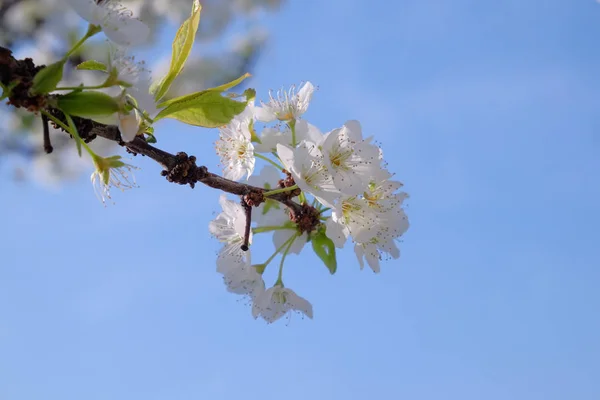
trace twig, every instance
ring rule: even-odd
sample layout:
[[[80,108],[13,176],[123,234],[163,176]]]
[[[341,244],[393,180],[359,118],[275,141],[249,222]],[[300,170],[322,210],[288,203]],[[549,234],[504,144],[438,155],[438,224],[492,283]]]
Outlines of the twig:
[[[210,172],[206,166],[196,166],[196,158],[181,151],[175,155],[153,146],[146,142],[142,136],[138,136],[131,142],[125,143],[122,139],[118,126],[99,123],[90,119],[73,117],[73,120],[82,139],[88,144],[98,136],[115,142],[124,147],[132,154],[139,154],[149,157],[161,165],[164,169],[161,173],[168,181],[193,187],[198,182],[219,190],[244,197],[246,204],[252,207],[257,206],[264,201],[264,195],[265,189],[238,182],[232,181]],[[33,78],[43,66],[36,66],[31,59],[17,60],[13,57],[11,50],[0,46],[0,80],[5,86],[13,82],[18,82],[12,91],[13,95],[9,97],[9,103],[17,108],[22,107],[34,112],[42,110],[47,111],[61,121],[66,123],[63,113],[59,110],[48,106],[48,101],[57,95],[41,95],[31,96],[29,92]],[[299,215],[303,213],[303,206],[291,200],[291,192],[269,195],[269,199],[280,202],[290,208],[290,215]]]
[[[43,143],[44,151],[48,154],[52,153],[53,152],[53,148],[50,140],[49,133],[49,125],[48,118],[46,115],[42,114],[43,134]]]
[[[245,224],[244,239],[241,248],[242,251],[247,251],[249,248],[249,240],[251,229],[252,206],[248,205],[245,199],[242,197],[241,203],[243,208],[244,208],[245,214],[246,219]]]

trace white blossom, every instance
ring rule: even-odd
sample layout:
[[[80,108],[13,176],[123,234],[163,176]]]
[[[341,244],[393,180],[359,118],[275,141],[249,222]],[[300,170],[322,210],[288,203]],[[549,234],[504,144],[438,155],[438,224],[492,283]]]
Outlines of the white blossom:
[[[228,291],[236,294],[245,295],[253,298],[266,290],[262,277],[251,264],[251,254],[250,250],[245,252],[240,250],[231,252],[224,251],[217,257],[217,271],[223,275],[223,279]]]
[[[275,96],[270,91],[270,99],[267,103],[261,102],[262,107],[257,107],[255,111],[257,119],[264,122],[270,122],[275,120],[286,121],[296,120],[307,111],[312,96],[315,89],[311,82],[306,82],[297,93],[295,85],[291,87],[288,91],[282,90],[278,91]]]
[[[91,24],[101,26],[106,36],[112,41],[119,45],[126,46],[130,46],[143,43],[149,35],[150,31],[147,25],[139,20],[132,17],[132,12],[116,1],[109,0],[105,0],[99,3],[94,0],[66,0],[69,4],[80,16]]]
[[[361,197],[354,196],[350,197],[346,196],[342,198],[333,210],[331,216],[326,223],[326,234],[334,243],[336,247],[342,248],[350,236],[355,243],[354,250],[362,270],[365,259],[374,272],[380,272],[380,261],[384,255],[388,255],[392,258],[399,258],[399,251],[394,241],[404,234],[409,227],[409,223],[401,204],[408,196],[405,192],[394,193],[403,185],[398,181],[383,180],[379,182],[372,181]]]
[[[98,199],[106,206],[106,201],[111,199],[110,189],[115,188],[123,191],[137,187],[133,171],[137,167],[120,161],[122,156],[113,156],[105,158],[93,155],[93,159],[96,169],[92,174],[90,178],[95,193]]]
[[[347,196],[342,198],[333,208],[331,216],[326,223],[327,235],[339,249],[343,247],[348,237],[351,236],[355,240],[367,241],[376,235],[380,221],[377,214],[373,210],[369,208],[368,203],[363,199],[355,196],[349,197]]]
[[[307,316],[312,319],[313,315],[312,305],[305,299],[299,296],[292,290],[284,287],[280,283],[276,285],[256,296],[253,303],[252,312],[255,319],[260,316],[269,323],[276,321],[291,311],[297,311]]]
[[[381,168],[380,152],[379,148],[362,139],[361,127],[359,121],[347,121],[342,128],[336,129],[327,134],[321,146],[325,164],[332,175],[335,186],[343,193],[352,196],[362,194],[373,177],[380,177],[384,173]]]
[[[399,258],[400,254],[399,250],[396,245],[392,236],[383,231],[379,231],[377,235],[369,240],[368,242],[355,244],[354,250],[362,270],[364,267],[364,258],[372,270],[376,273],[380,272],[380,261],[382,258],[382,254],[388,254],[395,259]]]
[[[376,212],[382,214],[388,214],[383,218],[390,218],[393,213],[401,207],[405,199],[409,197],[407,193],[404,192],[394,193],[403,186],[402,182],[385,179],[380,181],[372,181],[368,184],[366,189],[363,193],[363,198],[366,200],[369,207]]]
[[[226,195],[222,194],[220,197],[219,202],[223,210],[214,220],[209,223],[209,232],[213,235],[220,241],[226,245],[220,251],[219,255],[234,254],[240,253],[244,238],[246,219],[244,210],[239,202],[232,201],[227,199]],[[250,231],[249,244],[252,239],[252,234]]]
[[[251,141],[251,133],[248,125],[252,122],[247,113],[242,113],[231,120],[229,124],[219,129],[219,140],[215,143],[216,151],[220,158],[223,170],[224,177],[236,181],[241,179],[246,175],[248,178],[253,172],[255,164],[254,147]]]
[[[116,46],[111,46],[110,56],[110,62],[108,66],[109,70],[107,71],[112,81],[119,83],[126,87],[135,85],[142,80],[149,79],[150,72],[146,67],[145,61],[136,61],[134,56],[131,56],[126,53],[124,49]]]
[[[277,152],[277,144],[283,144],[294,148],[293,139],[291,128],[286,125],[283,130],[270,127],[263,129],[259,138],[260,139],[260,143],[255,144],[255,152],[262,153],[266,153]],[[297,144],[305,140],[319,145],[324,137],[323,133],[315,126],[303,120],[300,120],[295,123],[295,142]]]
[[[331,176],[322,161],[323,157],[320,151],[314,143],[306,141],[302,141],[295,149],[281,144],[277,144],[277,153],[283,163],[294,179],[295,182],[301,190],[313,195],[319,202],[331,208],[335,200],[341,195],[335,187]]]

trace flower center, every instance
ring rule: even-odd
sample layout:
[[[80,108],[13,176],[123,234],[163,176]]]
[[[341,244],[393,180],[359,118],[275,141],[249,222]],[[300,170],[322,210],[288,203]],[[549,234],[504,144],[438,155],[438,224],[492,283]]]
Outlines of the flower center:
[[[346,162],[350,157],[353,153],[353,150],[349,149],[349,150],[342,151],[341,149],[337,149],[337,151],[330,153],[330,160],[331,164],[338,168],[342,168],[346,170],[349,169],[347,165],[346,166]]]

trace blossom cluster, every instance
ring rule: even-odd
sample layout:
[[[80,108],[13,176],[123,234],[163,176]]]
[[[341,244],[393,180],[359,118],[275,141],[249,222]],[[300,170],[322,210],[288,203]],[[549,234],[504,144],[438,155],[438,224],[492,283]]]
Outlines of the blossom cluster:
[[[283,285],[283,262],[288,253],[299,254],[317,230],[324,229],[326,237],[338,248],[342,248],[351,240],[361,269],[367,264],[375,272],[380,272],[380,261],[384,258],[399,258],[399,250],[395,242],[408,230],[408,221],[402,206],[408,195],[400,190],[402,186],[386,168],[382,150],[374,143],[372,137],[364,138],[359,121],[348,121],[341,127],[324,133],[301,117],[307,110],[316,87],[306,81],[297,92],[295,87],[271,95],[269,100],[258,105],[250,103],[246,110],[221,129],[215,148],[220,158],[224,177],[234,180],[247,179],[249,184],[267,189],[266,201],[252,212],[253,233],[273,232],[275,252],[265,263],[252,264],[250,251],[241,250],[246,219],[242,205],[223,196],[220,201],[223,211],[210,225],[210,232],[224,244],[218,255],[217,271],[222,274],[229,291],[246,296],[251,300],[253,317],[261,316],[268,322],[272,322],[294,310],[312,318],[313,314],[310,303]],[[273,188],[277,192],[299,189],[299,201],[304,204],[311,204],[319,214],[321,223],[311,231],[305,231],[293,221],[285,207],[267,197]],[[282,259],[277,280],[270,289],[266,289],[262,275],[266,267],[278,253]],[[258,176],[254,174],[257,158],[266,163]],[[293,180],[294,185],[286,188],[280,183],[286,174]],[[265,125],[259,134],[256,127],[261,124]]]
[[[214,144],[225,178],[234,181],[245,181],[259,197],[232,200],[221,194],[220,201],[222,211],[209,225],[209,232],[224,244],[217,256],[217,268],[230,292],[244,296],[252,303],[252,315],[271,323],[294,311],[313,318],[313,308],[309,302],[284,285],[283,275],[286,257],[311,247],[332,274],[337,270],[336,251],[351,242],[361,269],[367,264],[375,273],[380,272],[380,260],[399,257],[398,241],[410,226],[402,206],[408,196],[387,168],[382,151],[371,136],[365,138],[359,121],[351,120],[327,133],[303,119],[316,89],[311,82],[270,94],[268,100],[255,104],[255,90],[249,89],[241,95],[221,96],[222,92],[239,84],[248,74],[219,87],[160,102],[174,79],[181,73],[195,36],[201,8],[199,1],[194,0],[190,18],[183,23],[174,40],[172,62],[166,76],[150,84],[149,74],[143,65],[126,56],[122,47],[113,52],[109,66],[93,61],[84,67],[108,74],[105,83],[96,87],[78,87],[64,98],[86,95],[80,90],[119,87],[121,91],[116,100],[89,91],[87,98],[103,98],[94,107],[108,107],[109,111],[118,115],[118,124],[122,139],[127,143],[141,137],[154,139],[152,124],[161,118],[170,117],[195,126],[219,127],[219,138]],[[118,45],[128,46],[148,35],[145,25],[115,1],[68,0],[76,11],[90,23],[87,34],[67,55],[88,38],[101,30]],[[132,166],[122,161],[120,156],[104,158],[97,155],[79,137],[77,149],[86,148],[97,167],[91,179],[97,194],[104,202],[110,198],[110,188],[127,189],[135,186]],[[274,250],[271,256],[259,263],[253,263],[251,246],[255,235],[272,234]],[[53,76],[61,71],[65,59],[47,68],[38,80],[49,91],[74,89],[56,87]],[[275,283],[269,287],[265,284],[264,273],[272,262],[279,257],[279,266]],[[62,108],[73,137],[78,137],[73,121],[65,110],[70,104],[63,102]],[[258,162],[262,167],[260,173],[254,173]]]

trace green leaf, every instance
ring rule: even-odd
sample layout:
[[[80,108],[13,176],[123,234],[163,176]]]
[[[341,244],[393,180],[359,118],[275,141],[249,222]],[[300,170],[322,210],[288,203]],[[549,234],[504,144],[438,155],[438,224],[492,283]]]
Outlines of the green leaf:
[[[169,70],[163,78],[153,83],[150,90],[154,95],[157,102],[165,95],[176,77],[180,74],[191,51],[195,38],[200,18],[200,14],[202,8],[198,0],[194,0],[191,14],[189,18],[183,22],[176,34],[172,44],[172,57]]]
[[[0,100],[5,100],[3,99],[7,98],[12,95],[12,90],[16,87],[18,83],[17,81],[13,81],[7,86],[0,82],[0,87],[2,90],[2,95],[0,96]]]
[[[311,238],[312,246],[315,253],[323,262],[326,266],[331,274],[335,273],[337,269],[336,253],[336,249],[334,244],[332,240],[325,235],[325,230],[319,230],[317,233],[312,235]]]
[[[149,143],[157,143],[157,140],[155,136],[154,135],[154,129],[153,127],[149,127],[145,130],[144,135],[145,133],[148,137],[145,138],[146,142]]]
[[[96,91],[75,91],[63,96],[59,97],[57,101],[57,105],[64,113],[81,117],[88,117],[109,116],[120,110],[118,101],[114,98],[104,93]]]
[[[67,120],[69,128],[70,128],[70,132],[73,136],[77,147],[78,154],[81,158],[82,152],[82,146],[81,144],[82,140],[79,134],[75,124],[70,115],[65,113],[65,119]]]
[[[238,78],[232,81],[222,85],[212,88],[207,89],[203,91],[190,94],[171,99],[161,103],[157,106],[160,108],[166,107],[176,102],[184,101],[192,99],[201,94],[205,92],[211,91],[222,92],[226,90],[230,89],[238,85],[247,78],[251,76],[249,73],[245,73],[245,74]],[[249,89],[245,91],[253,90],[254,89]]]
[[[197,93],[194,97],[173,103],[159,113],[154,120],[155,122],[166,117],[175,119],[190,125],[213,128],[225,125],[231,121],[234,117],[242,112],[247,106],[247,102],[241,102],[224,97],[218,92],[209,90]]]
[[[51,92],[55,90],[63,75],[63,68],[66,60],[61,60],[61,61],[51,64],[38,71],[33,80],[33,84],[31,88],[31,93],[36,94],[45,94]]]
[[[251,76],[251,74],[250,73],[246,73],[244,74],[238,78],[232,81],[216,87],[210,89],[210,90],[223,91],[228,90],[238,85],[243,81]]]
[[[76,69],[81,70],[95,70],[105,72],[109,71],[108,70],[107,66],[103,63],[95,60],[90,60],[82,62],[78,65],[77,65]]]

